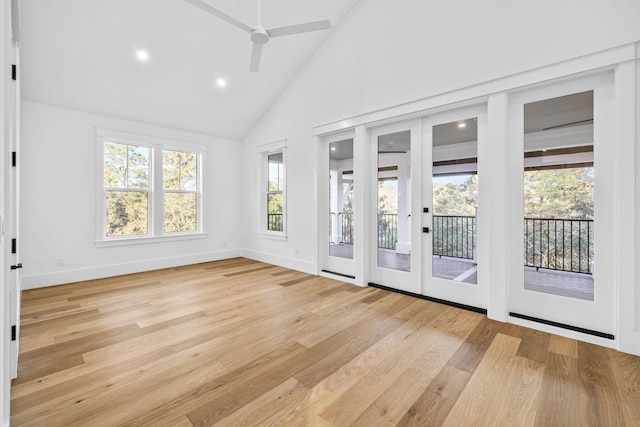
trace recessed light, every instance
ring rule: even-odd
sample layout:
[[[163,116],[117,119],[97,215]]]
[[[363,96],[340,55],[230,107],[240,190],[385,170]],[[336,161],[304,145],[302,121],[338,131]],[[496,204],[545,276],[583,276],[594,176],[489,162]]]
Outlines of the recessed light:
[[[336,151],[336,147],[331,147],[331,149],[330,147],[331,151]]]
[[[217,86],[221,88],[226,87],[227,83],[226,79],[222,78],[218,78],[216,81]]]
[[[458,122],[458,127],[460,128],[464,128],[466,127],[466,123],[464,122],[460,122],[459,124]]]
[[[149,60],[149,54],[147,51],[143,50],[137,50],[136,52],[136,56],[140,61],[145,62]]]

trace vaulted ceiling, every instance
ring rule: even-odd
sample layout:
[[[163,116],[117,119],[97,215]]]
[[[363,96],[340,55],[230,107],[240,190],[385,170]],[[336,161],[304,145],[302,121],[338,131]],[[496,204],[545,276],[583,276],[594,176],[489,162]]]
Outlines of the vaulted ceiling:
[[[249,73],[251,46],[248,34],[180,0],[21,0],[21,62],[22,96],[25,100],[239,140],[245,136],[333,30],[322,31],[273,39],[264,47],[260,73]],[[270,28],[330,18],[334,28],[358,0],[262,0],[262,27]],[[254,27],[258,22],[258,0],[206,0],[213,5]],[[148,51],[149,59],[141,62],[135,54],[140,50]],[[221,89],[215,82],[220,78],[226,79],[227,86]]]

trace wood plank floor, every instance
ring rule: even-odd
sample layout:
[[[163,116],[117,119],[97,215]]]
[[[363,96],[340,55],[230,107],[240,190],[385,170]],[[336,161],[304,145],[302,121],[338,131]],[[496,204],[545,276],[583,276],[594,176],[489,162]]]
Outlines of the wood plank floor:
[[[11,425],[16,426],[181,426],[238,425],[345,426],[350,425],[485,426],[607,426],[640,425],[640,358],[601,347],[491,320],[482,315],[378,289],[359,287],[245,259],[234,259],[23,292],[19,374],[12,386]]]

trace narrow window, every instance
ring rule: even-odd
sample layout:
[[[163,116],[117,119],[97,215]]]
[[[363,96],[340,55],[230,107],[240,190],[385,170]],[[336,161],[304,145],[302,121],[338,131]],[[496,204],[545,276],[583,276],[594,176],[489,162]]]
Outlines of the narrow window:
[[[125,144],[121,143],[105,142],[104,147],[104,182],[106,217],[106,237],[122,236],[148,235],[149,191],[150,151],[148,147]]]
[[[267,195],[266,199],[267,205],[267,230],[270,231],[282,232],[284,221],[284,160],[283,151],[267,155],[267,172],[268,176],[267,183]]]
[[[190,152],[163,150],[163,185],[164,207],[164,233],[192,232],[197,231],[198,227],[198,154]]]

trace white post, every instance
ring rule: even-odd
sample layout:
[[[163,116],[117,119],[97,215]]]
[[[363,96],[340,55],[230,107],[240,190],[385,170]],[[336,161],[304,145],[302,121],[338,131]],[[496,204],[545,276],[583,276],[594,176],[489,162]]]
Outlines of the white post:
[[[398,240],[396,246],[396,253],[403,254],[409,254],[411,251],[410,223],[411,199],[410,165],[410,151],[404,155],[402,160],[398,165],[398,202],[397,235]]]

